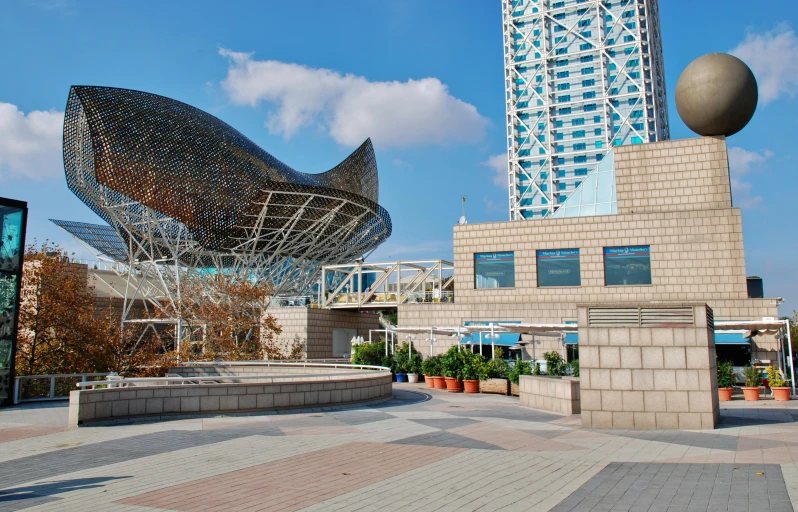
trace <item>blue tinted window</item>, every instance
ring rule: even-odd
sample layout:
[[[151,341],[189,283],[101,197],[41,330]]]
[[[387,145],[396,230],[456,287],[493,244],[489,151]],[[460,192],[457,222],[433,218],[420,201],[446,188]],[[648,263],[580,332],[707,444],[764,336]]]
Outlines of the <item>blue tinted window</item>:
[[[511,288],[515,286],[514,257],[514,252],[498,252],[496,253],[478,253],[474,255],[475,279],[475,288],[479,289],[490,288]]]
[[[604,249],[604,262],[605,284],[609,286],[638,285],[652,285],[650,250],[650,246],[629,246],[627,247],[608,247]]]

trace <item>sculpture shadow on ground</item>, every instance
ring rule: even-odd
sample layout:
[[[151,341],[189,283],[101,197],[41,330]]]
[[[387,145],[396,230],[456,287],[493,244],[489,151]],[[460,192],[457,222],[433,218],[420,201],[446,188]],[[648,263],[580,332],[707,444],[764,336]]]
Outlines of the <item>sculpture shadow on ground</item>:
[[[120,477],[101,477],[72,479],[68,480],[47,481],[35,484],[9,489],[0,490],[0,507],[7,508],[14,510],[48,502],[57,499],[54,495],[73,491],[103,487],[108,481],[131,478],[129,475]]]
[[[429,401],[433,399],[432,395],[424,392],[398,389],[394,388],[393,391],[393,395],[391,399],[382,403],[376,404],[372,407],[380,409],[406,406]]]

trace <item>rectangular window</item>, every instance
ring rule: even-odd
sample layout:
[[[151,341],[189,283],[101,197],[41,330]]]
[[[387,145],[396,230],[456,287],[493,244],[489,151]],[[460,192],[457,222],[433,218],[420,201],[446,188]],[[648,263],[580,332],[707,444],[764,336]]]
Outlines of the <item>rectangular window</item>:
[[[515,287],[514,256],[514,252],[478,253],[474,255],[475,261],[475,287],[478,289],[491,288],[511,288]]]
[[[595,71],[593,67],[586,67],[581,70],[581,74],[583,75],[587,75],[595,73],[593,72]]]
[[[630,246],[626,247],[604,247],[604,258],[605,284],[609,286],[638,285],[648,285],[652,284],[650,257],[650,246]]]
[[[557,90],[569,90],[570,88],[570,83],[561,83],[557,85]]]
[[[583,93],[583,99],[592,99],[596,98],[596,92],[594,91],[591,91]]]

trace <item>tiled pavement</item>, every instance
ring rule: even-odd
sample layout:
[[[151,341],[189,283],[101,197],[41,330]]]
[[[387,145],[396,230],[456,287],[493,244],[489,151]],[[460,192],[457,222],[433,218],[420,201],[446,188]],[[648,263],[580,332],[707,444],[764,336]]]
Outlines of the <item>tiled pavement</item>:
[[[410,510],[417,511],[447,510],[666,511],[792,510],[798,499],[798,404],[765,401],[755,404],[734,401],[723,406],[723,425],[715,431],[582,431],[577,416],[561,416],[519,407],[517,399],[490,395],[455,395],[414,385],[395,385],[394,399],[357,408],[295,411],[290,413],[210,418],[67,430],[65,405],[28,406],[0,411],[0,510],[145,512],[150,511]]]

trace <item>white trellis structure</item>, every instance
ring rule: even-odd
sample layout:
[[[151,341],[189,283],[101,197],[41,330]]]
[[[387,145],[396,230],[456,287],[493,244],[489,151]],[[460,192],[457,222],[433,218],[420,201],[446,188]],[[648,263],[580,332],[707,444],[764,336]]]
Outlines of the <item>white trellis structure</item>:
[[[454,264],[445,260],[415,260],[379,263],[359,262],[350,264],[326,265],[322,268],[322,285],[319,292],[319,303],[325,308],[339,309],[364,308],[391,308],[401,304],[417,302],[422,303],[454,302],[453,286],[454,274]]]
[[[668,140],[669,130],[662,49],[657,0],[620,0],[609,3],[602,0],[502,0],[503,13],[510,220],[548,217],[580,185],[583,178],[613,146]]]

